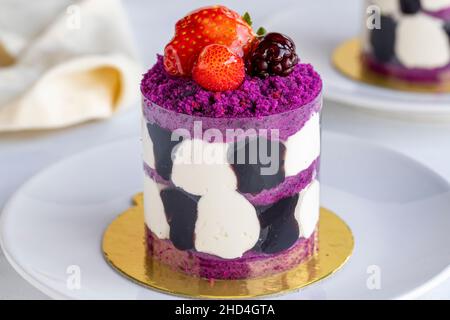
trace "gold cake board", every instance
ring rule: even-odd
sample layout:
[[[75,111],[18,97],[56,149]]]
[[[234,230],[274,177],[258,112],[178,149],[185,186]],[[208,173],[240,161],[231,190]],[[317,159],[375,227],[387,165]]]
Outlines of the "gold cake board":
[[[341,73],[349,78],[359,82],[395,90],[420,93],[450,93],[450,80],[440,84],[419,84],[401,80],[381,75],[368,70],[365,67],[362,62],[361,55],[362,48],[360,39],[355,38],[346,41],[336,48],[332,56],[332,62],[335,68]]]
[[[283,293],[296,290],[323,279],[331,275],[341,268],[351,255],[354,245],[354,239],[351,231],[344,221],[327,209],[321,208],[319,228],[319,251],[308,261],[289,271],[267,277],[244,280],[211,280],[190,276],[173,270],[167,266],[149,258],[147,254],[142,194],[138,194],[134,198],[135,205],[117,217],[108,227],[104,234],[102,246],[104,255],[107,261],[111,266],[122,274],[138,284],[166,293],[194,298],[249,298]]]

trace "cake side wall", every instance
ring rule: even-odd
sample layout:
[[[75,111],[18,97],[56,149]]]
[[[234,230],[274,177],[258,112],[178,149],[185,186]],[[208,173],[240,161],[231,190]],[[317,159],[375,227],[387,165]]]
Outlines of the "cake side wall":
[[[154,106],[143,97],[143,114],[142,133],[145,180],[144,203],[146,224],[153,238],[152,246],[160,248],[163,243],[174,261],[191,261],[193,257],[201,257],[202,264],[241,260],[240,264],[228,264],[242,269],[244,264],[249,268],[250,259],[259,261],[248,274],[267,274],[285,270],[276,257],[287,255],[296,245],[298,249],[290,259],[289,268],[309,258],[314,251],[315,241],[311,240],[313,230],[317,226],[319,214],[319,185],[318,178],[320,159],[320,114],[322,100],[320,94],[314,101],[302,107],[284,113],[259,118],[221,119],[194,117],[175,113]],[[278,162],[279,168],[271,175],[261,175],[262,169],[270,169],[270,165],[258,159],[253,165],[233,163],[238,158],[232,154],[240,148],[233,147],[243,140],[264,142],[257,147],[268,145],[270,157],[277,150],[276,157],[269,158]],[[216,162],[194,161],[197,146],[201,152],[214,153]],[[165,262],[168,254],[154,248],[150,251]],[[199,276],[214,277],[220,276],[204,269]],[[197,132],[207,136],[206,141],[198,141]],[[227,134],[230,129],[238,132],[231,138]],[[202,126],[200,131],[195,125],[199,120]],[[218,134],[208,136],[209,129]],[[183,133],[174,137],[174,132],[179,132]],[[190,271],[200,270],[197,266]],[[223,140],[216,139],[222,134]]]

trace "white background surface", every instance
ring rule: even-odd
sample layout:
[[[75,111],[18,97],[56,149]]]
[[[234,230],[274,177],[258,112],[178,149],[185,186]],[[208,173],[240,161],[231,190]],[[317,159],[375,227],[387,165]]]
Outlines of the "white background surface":
[[[118,115],[109,121],[90,123],[56,131],[0,134],[0,207],[2,207],[15,190],[32,175],[55,161],[93,146],[120,139],[139,135],[140,128],[139,107],[137,103],[131,110]],[[357,113],[354,109],[339,105],[326,100],[323,115],[323,130],[348,134],[382,144],[414,158],[450,180],[450,122],[410,122],[367,114]],[[194,7],[214,3],[210,1],[185,1],[181,0],[159,1],[123,0],[129,15],[144,66],[148,67],[154,62],[156,53],[160,52],[172,33],[172,26],[176,20]],[[13,298],[29,299],[34,298],[45,298],[45,296],[33,288],[18,276],[0,253],[0,299]],[[220,1],[241,12],[251,11],[255,24],[259,25],[270,18],[272,11],[302,5],[302,1],[294,0],[260,1]],[[450,299],[450,279],[422,298],[439,298]],[[339,35],[343,40],[358,33],[359,22],[355,20],[355,28],[346,35]],[[359,4],[361,0],[341,0],[340,4],[351,6]],[[311,17],[311,23],[320,23],[320,17]],[[301,57],[301,44],[297,43],[298,52]],[[139,95],[137,87],[135,95]],[[330,4],[335,1],[329,0]]]

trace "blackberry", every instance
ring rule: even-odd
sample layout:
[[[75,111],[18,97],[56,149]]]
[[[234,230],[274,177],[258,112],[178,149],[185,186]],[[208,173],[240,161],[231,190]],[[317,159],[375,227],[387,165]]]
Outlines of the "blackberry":
[[[291,73],[298,62],[298,57],[295,50],[296,50],[294,42],[288,37],[279,33],[269,33],[261,38],[249,56],[247,69],[249,74],[265,79],[271,75],[287,76]]]

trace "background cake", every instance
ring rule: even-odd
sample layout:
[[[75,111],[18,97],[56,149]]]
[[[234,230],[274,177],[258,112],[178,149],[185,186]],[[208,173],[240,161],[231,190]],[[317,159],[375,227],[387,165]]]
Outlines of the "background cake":
[[[365,24],[364,33],[364,47],[362,56],[364,64],[373,71],[405,80],[414,82],[437,83],[450,80],[450,0],[366,0],[367,7],[370,14],[376,14],[371,6],[375,5],[381,10],[380,29],[372,28],[374,20],[369,21],[369,25]]]
[[[209,279],[239,279],[265,276],[284,271],[308,260],[317,251],[317,226],[319,218],[319,196],[320,118],[322,81],[311,65],[299,63],[292,40],[280,33],[254,34],[248,15],[242,17],[221,5],[196,10],[177,22],[175,36],[165,48],[164,56],[158,56],[156,64],[145,74],[141,84],[143,99],[143,153],[145,174],[144,201],[149,256],[182,272]]]

